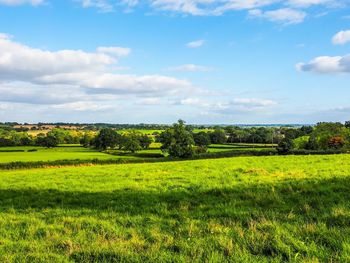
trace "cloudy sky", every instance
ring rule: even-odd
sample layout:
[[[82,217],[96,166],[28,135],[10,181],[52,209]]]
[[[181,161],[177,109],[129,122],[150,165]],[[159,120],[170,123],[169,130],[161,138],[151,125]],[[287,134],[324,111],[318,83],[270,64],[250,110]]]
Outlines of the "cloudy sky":
[[[56,122],[171,123],[181,118],[190,123],[314,123],[320,121],[342,121],[350,119],[350,0],[145,0],[0,0],[0,121],[37,122]]]

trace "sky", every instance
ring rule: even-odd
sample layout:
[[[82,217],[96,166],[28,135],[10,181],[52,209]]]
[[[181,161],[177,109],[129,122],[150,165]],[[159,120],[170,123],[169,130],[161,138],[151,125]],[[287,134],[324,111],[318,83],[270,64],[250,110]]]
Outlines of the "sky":
[[[159,123],[172,123],[181,118],[192,124],[247,124],[300,123],[310,124],[322,121],[341,121],[350,120],[350,0],[146,0],[0,0],[0,122],[12,121],[23,122],[58,122]]]

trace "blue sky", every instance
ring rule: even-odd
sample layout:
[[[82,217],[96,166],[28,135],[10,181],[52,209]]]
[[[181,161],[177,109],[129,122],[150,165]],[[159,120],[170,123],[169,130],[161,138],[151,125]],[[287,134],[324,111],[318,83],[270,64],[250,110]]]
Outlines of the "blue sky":
[[[43,121],[133,123],[171,123],[182,117],[190,123],[314,123],[320,121],[344,121],[350,119],[350,1],[344,0],[191,0],[150,0],[146,1],[128,0],[121,1],[103,0],[0,0],[0,121],[38,122]]]

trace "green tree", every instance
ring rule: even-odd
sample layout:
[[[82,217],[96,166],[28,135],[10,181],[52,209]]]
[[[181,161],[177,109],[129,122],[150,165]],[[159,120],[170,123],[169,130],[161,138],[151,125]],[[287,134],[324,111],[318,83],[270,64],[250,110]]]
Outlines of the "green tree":
[[[48,148],[52,148],[58,146],[59,142],[59,139],[55,137],[55,136],[51,134],[47,134],[46,136],[38,136],[36,139],[36,145]]]
[[[149,149],[150,146],[152,142],[152,139],[147,135],[142,135],[140,136],[139,137],[139,141],[140,145],[142,148],[143,149]]]
[[[179,119],[178,123],[174,123],[172,127],[167,129],[161,134],[159,139],[162,144],[161,148],[163,152],[168,153],[171,157],[186,158],[193,156],[194,152],[193,148],[194,144],[192,133],[187,130],[184,121],[180,120]]]
[[[345,127],[349,129],[350,129],[350,121],[346,121],[345,123]]]
[[[216,144],[222,144],[227,142],[227,139],[225,131],[221,129],[216,129],[208,135],[210,135],[210,137],[211,143]]]
[[[208,133],[204,132],[200,132],[198,133],[194,133],[193,135],[194,141],[196,146],[204,147],[208,147],[211,143],[210,137]]]
[[[116,132],[113,130],[109,128],[102,128],[99,133],[94,140],[93,145],[97,148],[103,150],[105,150],[109,148],[115,148],[117,144],[117,140],[118,136]]]
[[[133,153],[134,153],[142,149],[142,147],[140,142],[141,134],[136,131],[131,131],[123,135],[123,144],[122,149],[125,151],[129,151]]]
[[[277,150],[279,154],[286,154],[290,152],[293,148],[293,141],[292,139],[287,137],[287,138],[282,139],[280,143],[278,145]]]

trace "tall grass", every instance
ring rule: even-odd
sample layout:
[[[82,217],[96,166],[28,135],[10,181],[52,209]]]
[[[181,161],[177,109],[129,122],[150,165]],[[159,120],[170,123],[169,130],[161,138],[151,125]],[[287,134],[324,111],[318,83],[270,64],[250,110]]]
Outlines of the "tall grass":
[[[158,163],[112,165],[7,171],[0,171],[0,262],[15,262],[350,262],[350,155],[325,155],[321,156],[295,156],[241,157],[224,159]]]

